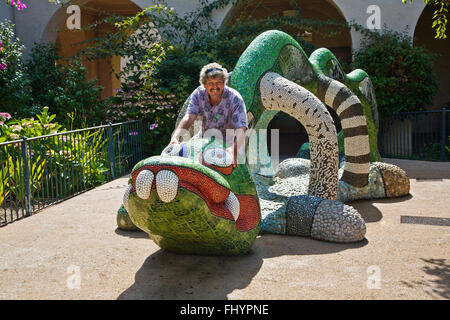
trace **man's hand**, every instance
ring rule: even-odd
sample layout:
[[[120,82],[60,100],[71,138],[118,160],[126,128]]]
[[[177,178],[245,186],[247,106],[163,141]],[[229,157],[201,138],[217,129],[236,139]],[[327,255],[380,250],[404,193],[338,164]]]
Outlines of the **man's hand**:
[[[190,114],[186,114],[180,122],[180,123],[174,132],[173,132],[171,140],[168,145],[168,146],[174,144],[180,144],[179,137],[183,136],[182,132],[188,129],[192,125],[195,120],[197,116],[197,115]]]

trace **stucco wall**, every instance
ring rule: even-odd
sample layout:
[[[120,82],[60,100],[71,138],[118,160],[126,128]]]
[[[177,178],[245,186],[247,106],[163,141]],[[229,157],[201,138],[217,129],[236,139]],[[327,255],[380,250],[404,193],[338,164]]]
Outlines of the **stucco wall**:
[[[51,4],[48,0],[30,0],[26,2],[28,7],[27,9],[21,11],[13,10],[16,24],[16,36],[20,38],[22,43],[26,46],[26,50],[23,56],[28,57],[31,49],[35,42],[52,42],[56,41],[57,31],[69,16],[65,13],[65,9],[58,5]],[[82,4],[87,2],[90,0],[75,0],[70,3],[77,4]],[[144,2],[151,3],[151,1],[139,1],[129,0],[139,5],[139,2]],[[3,6],[1,6],[2,10],[3,12]]]
[[[380,18],[382,28],[385,24],[387,28],[397,31],[403,31],[407,26],[409,35],[412,37],[417,22],[425,6],[424,2],[421,0],[415,0],[412,4],[404,5],[401,0],[327,0],[339,10],[346,19],[348,21],[353,21],[361,25],[366,26],[367,24],[367,20],[371,15],[371,13],[367,13],[368,6],[375,5],[380,8]],[[359,32],[352,31],[352,45],[353,49],[358,49],[360,45],[361,36]],[[215,19],[220,25],[232,6],[228,6],[227,8],[215,14]],[[183,2],[183,0],[174,1],[175,2]]]
[[[348,21],[353,21],[365,26],[368,18],[367,8],[371,5],[378,5],[381,11],[381,25],[386,25],[388,28],[399,31],[403,31],[408,25],[410,35],[412,36],[419,17],[422,12],[425,5],[422,0],[416,0],[411,4],[405,5],[399,0],[327,0],[337,7]],[[22,11],[12,10],[7,6],[1,5],[0,18],[8,18],[12,20],[12,13],[15,17],[17,35],[27,47],[26,56],[34,42],[39,41],[46,41],[56,37],[54,36],[48,37],[49,22],[51,24],[54,15],[60,7],[48,3],[48,0],[35,0],[27,2],[28,8]],[[174,8],[178,13],[183,14],[192,10],[198,5],[198,0],[167,0],[168,5]],[[214,12],[213,15],[215,22],[220,25],[231,8],[231,4],[225,8]],[[357,32],[352,31],[352,45],[353,49],[359,48],[360,36]],[[141,8],[152,5],[154,1],[148,0],[131,0]],[[81,3],[86,2],[86,0],[79,0],[72,3]]]
[[[382,28],[385,24],[388,29],[390,29],[397,31],[403,31],[408,25],[408,34],[412,37],[417,22],[425,6],[424,2],[421,0],[416,0],[411,4],[405,5],[399,0],[335,0],[336,5],[340,8],[347,21],[353,21],[361,25],[366,26],[368,17],[369,18],[372,13],[367,13],[368,6],[375,5],[380,8],[380,18]],[[361,34],[352,30],[353,48],[358,49],[361,38]]]
[[[13,20],[13,8],[2,3],[0,6],[0,21],[2,22],[6,19],[12,22]]]
[[[27,9],[20,11],[14,10],[15,21],[16,25],[16,35],[26,47],[24,54],[27,58],[35,42],[41,42],[41,36],[43,31],[52,17],[53,13],[57,11],[58,7],[48,2],[48,0],[36,0],[32,1],[26,1]]]
[[[199,4],[199,0],[166,0],[168,6],[172,8],[179,14],[183,15],[195,9]],[[213,14],[213,19],[214,21],[219,27],[228,12],[232,7],[232,5],[229,5],[224,8],[219,10],[215,10]],[[140,6],[142,8],[147,7],[155,3],[150,0],[134,0],[133,2]]]

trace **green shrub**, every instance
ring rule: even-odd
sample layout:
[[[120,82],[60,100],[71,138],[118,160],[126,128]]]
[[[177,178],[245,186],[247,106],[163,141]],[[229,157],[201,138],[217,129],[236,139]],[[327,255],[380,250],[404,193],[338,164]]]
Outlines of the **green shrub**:
[[[51,44],[36,44],[31,50],[30,60],[25,64],[25,70],[31,92],[30,100],[22,113],[25,116],[33,116],[41,112],[43,106],[47,106],[54,112],[56,113],[54,99],[49,93],[49,91],[61,85],[63,75],[55,62],[59,59],[57,52],[57,48]]]
[[[0,111],[9,113],[12,115],[17,115],[26,105],[29,99],[30,94],[28,86],[28,81],[24,72],[24,66],[22,58],[22,54],[24,50],[24,46],[14,37],[14,26],[6,20],[5,22],[0,22],[0,39],[2,49],[0,53],[0,62],[3,66],[0,71]]]
[[[49,200],[61,199],[81,191],[104,183],[107,179],[107,156],[104,146],[107,141],[104,137],[104,131],[101,129],[93,131],[85,131],[62,135],[54,135],[40,139],[28,141],[28,150],[31,194],[33,198],[41,202]],[[0,180],[0,205],[6,200],[17,206],[23,203],[25,191],[23,175],[24,169],[24,163],[22,153],[22,142],[0,146],[0,167],[1,171]],[[24,136],[28,138],[63,132],[62,126],[54,122],[55,116],[48,113],[48,107],[45,107],[41,113],[36,115],[37,120],[32,118],[20,119],[13,119],[5,123],[8,117],[6,113],[0,113],[0,142],[18,140]]]
[[[44,107],[41,113],[35,116],[39,119],[36,120],[32,118],[12,119],[5,123],[5,117],[0,123],[0,142],[12,141],[17,140],[23,137],[27,137],[28,138],[46,135],[65,131],[60,124],[52,122],[56,115],[49,115],[48,113],[49,107]]]
[[[58,48],[51,44],[35,44],[31,52],[31,56],[29,61],[26,65],[26,72],[31,92],[31,98],[29,102],[30,107],[26,108],[23,113],[29,115],[33,115],[39,113],[43,106],[48,106],[52,112],[56,113],[56,120],[64,124],[68,127],[67,113],[75,113],[76,115],[72,124],[77,128],[99,124],[105,121],[105,110],[106,102],[100,97],[104,87],[99,86],[96,79],[90,81],[86,80],[87,72],[79,60],[71,60],[67,61],[63,64],[58,64],[61,58],[58,54]]]
[[[78,128],[97,125],[104,124],[106,108],[106,102],[102,99],[101,94],[103,87],[99,86],[96,79],[90,81],[86,80],[87,71],[78,60],[76,60],[67,65],[60,66],[60,71],[63,75],[61,84],[53,89],[49,90],[48,94],[53,98],[55,107],[52,110],[57,113],[57,118],[60,122],[65,120],[68,113],[75,112],[76,116],[74,120],[74,126]]]
[[[63,64],[56,64],[62,58],[58,56],[58,50],[53,44],[35,44],[31,51],[30,60],[24,64],[22,55],[24,48],[14,36],[14,25],[6,21],[0,24],[0,111],[10,113],[15,118],[25,118],[33,117],[40,113],[45,105],[56,114],[56,121],[67,124],[67,114],[72,112],[76,114],[74,125],[79,128],[85,125],[91,126],[105,121],[105,108],[106,104],[101,95],[103,87],[99,86],[96,79],[90,81],[86,80],[87,71],[78,60],[67,61]]]
[[[384,29],[382,33],[374,31],[365,32],[366,36],[361,43],[361,48],[355,53],[353,67],[365,70],[370,76],[375,89],[380,117],[382,118],[398,112],[418,111],[423,110],[425,105],[431,103],[438,88],[438,82],[432,68],[436,56],[421,47],[412,47],[411,38],[404,34]]]

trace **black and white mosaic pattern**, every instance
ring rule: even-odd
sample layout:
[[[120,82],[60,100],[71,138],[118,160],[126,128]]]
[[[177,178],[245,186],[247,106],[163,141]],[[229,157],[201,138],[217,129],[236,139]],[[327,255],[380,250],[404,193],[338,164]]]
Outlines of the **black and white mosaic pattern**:
[[[309,192],[310,195],[327,199],[336,199],[337,195],[338,173],[338,158],[337,135],[335,126],[331,116],[322,102],[310,92],[297,84],[286,79],[278,74],[271,72],[267,72],[262,78],[260,82],[260,90],[262,103],[265,108],[269,110],[279,110],[287,113],[295,118],[303,124],[309,136],[311,155],[311,162]]]
[[[370,146],[366,120],[364,114],[360,101],[356,95],[343,84],[338,81],[332,79],[324,76],[320,76],[318,82],[317,97],[326,104],[335,110],[341,121],[344,135],[345,154],[346,160],[342,181],[356,187],[363,187],[367,185],[368,181],[370,153]]]

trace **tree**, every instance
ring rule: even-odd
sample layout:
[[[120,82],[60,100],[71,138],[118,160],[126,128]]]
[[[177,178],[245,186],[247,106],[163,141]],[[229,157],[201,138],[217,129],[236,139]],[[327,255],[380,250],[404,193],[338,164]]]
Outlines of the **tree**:
[[[447,39],[446,32],[447,18],[448,8],[450,4],[450,0],[424,0],[425,4],[429,5],[433,4],[436,8],[433,15],[433,22],[432,27],[436,29],[436,34],[435,38],[442,39]],[[402,0],[402,2],[406,4],[408,0]],[[414,0],[409,0],[411,4]]]

